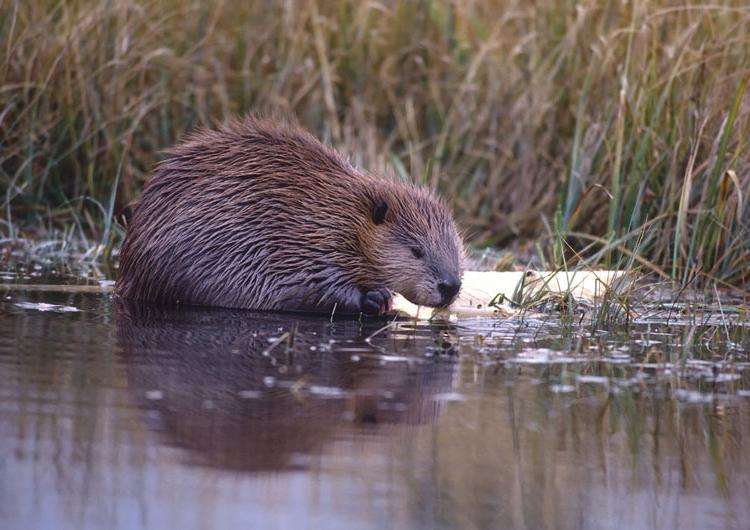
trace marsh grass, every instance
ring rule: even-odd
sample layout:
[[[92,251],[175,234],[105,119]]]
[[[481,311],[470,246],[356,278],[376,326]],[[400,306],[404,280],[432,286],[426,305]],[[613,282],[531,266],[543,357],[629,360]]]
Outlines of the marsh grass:
[[[0,185],[3,219],[0,228],[4,238],[77,237],[106,257],[117,247],[124,232],[115,215],[135,199],[162,149],[195,126],[223,121],[250,111],[294,115],[318,135],[349,153],[357,165],[437,186],[450,201],[474,244],[503,246],[515,241],[537,241],[538,253],[554,268],[569,268],[573,261],[615,268],[638,266],[661,278],[691,285],[707,281],[744,287],[749,277],[750,227],[747,205],[750,195],[749,109],[746,92],[750,71],[750,13],[744,1],[521,2],[480,0],[472,2],[395,1],[255,2],[101,1],[11,0],[0,4]]]

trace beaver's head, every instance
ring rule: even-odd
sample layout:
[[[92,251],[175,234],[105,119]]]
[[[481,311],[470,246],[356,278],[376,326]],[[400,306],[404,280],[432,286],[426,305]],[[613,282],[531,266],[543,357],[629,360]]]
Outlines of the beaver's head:
[[[447,206],[426,190],[411,186],[398,186],[374,195],[369,206],[371,210],[364,251],[376,270],[377,279],[386,287],[402,295],[414,304],[436,307],[448,306],[456,297],[461,287],[464,251],[462,241],[450,211]]]

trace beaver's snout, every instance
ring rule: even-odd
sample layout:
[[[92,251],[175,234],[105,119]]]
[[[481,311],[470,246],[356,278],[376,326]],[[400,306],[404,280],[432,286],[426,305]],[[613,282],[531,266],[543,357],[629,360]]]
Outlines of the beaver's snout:
[[[437,283],[438,290],[441,296],[441,303],[444,307],[450,305],[456,297],[461,287],[461,281],[459,277],[454,274],[449,274]]]

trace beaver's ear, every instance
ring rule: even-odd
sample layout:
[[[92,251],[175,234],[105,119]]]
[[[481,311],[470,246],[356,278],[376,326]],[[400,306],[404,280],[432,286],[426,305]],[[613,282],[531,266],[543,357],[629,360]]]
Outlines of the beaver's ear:
[[[384,200],[380,199],[375,202],[372,212],[372,216],[373,222],[377,225],[383,224],[388,208],[388,204]]]

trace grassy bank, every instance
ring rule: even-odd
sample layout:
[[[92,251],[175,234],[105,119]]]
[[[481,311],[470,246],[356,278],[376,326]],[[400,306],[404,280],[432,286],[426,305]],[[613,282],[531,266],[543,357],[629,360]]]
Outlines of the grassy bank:
[[[389,171],[433,183],[449,198],[474,243],[503,246],[515,241],[538,241],[538,254],[556,267],[581,257],[601,265],[638,264],[655,274],[687,282],[698,276],[744,285],[750,277],[750,172],[748,82],[750,74],[750,11],[743,0],[699,3],[686,0],[639,2],[522,2],[479,0],[471,2],[361,2],[354,0],[283,2],[205,2],[11,0],[0,4],[0,183],[3,237],[80,238],[116,247],[122,232],[111,219],[123,205],[135,200],[159,152],[196,124],[208,124],[250,111],[294,113],[304,125],[350,154],[356,162],[374,171]]]

